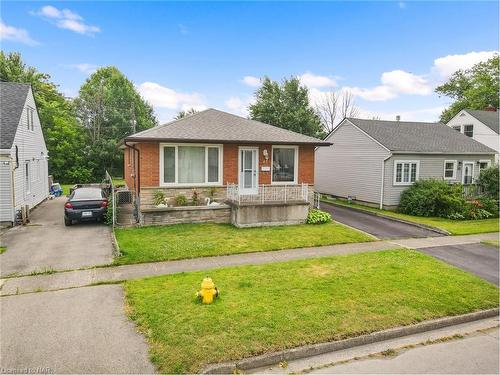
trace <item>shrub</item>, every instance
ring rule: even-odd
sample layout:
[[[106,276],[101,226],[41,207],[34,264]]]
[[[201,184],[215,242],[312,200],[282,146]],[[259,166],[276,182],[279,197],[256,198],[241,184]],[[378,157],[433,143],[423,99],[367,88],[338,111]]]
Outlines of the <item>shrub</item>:
[[[398,209],[399,212],[411,215],[428,217],[433,216],[444,217],[448,217],[453,214],[462,212],[466,202],[462,195],[462,186],[459,184],[449,184],[445,181],[432,179],[416,181],[411,187],[403,191]]]
[[[110,194],[108,197],[108,205],[107,210],[104,217],[104,223],[108,225],[112,225],[113,223],[113,213],[114,215],[113,208],[113,194]],[[118,209],[116,207],[116,214],[118,213]]]
[[[472,201],[467,201],[464,207],[463,211],[463,215],[466,219],[473,220],[487,219],[493,216],[493,214],[484,209],[480,201],[476,200],[470,200]]]
[[[161,204],[165,204],[166,198],[164,192],[160,190],[156,190],[154,192],[153,199],[153,203],[157,206]]]
[[[499,199],[499,165],[495,165],[488,168],[482,170],[478,179],[478,185],[482,187],[484,194],[494,199]]]
[[[499,209],[498,205],[497,200],[496,200],[485,195],[486,196],[481,196],[476,199],[480,204],[482,209],[483,209],[489,212],[494,217],[498,217],[499,215]]]
[[[177,206],[186,206],[188,204],[188,200],[185,195],[180,194],[175,197],[175,202]]]
[[[322,211],[318,209],[313,209],[309,211],[306,221],[307,224],[322,224],[326,223],[331,222],[332,218],[330,214],[326,212]]]
[[[192,205],[196,206],[200,205],[201,200],[199,194],[196,190],[193,190],[192,199],[191,198]]]

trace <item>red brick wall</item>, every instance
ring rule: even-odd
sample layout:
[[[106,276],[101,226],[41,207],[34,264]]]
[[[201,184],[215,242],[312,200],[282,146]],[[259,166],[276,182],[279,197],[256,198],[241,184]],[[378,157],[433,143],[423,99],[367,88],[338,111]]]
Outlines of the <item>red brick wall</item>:
[[[141,187],[155,187],[159,186],[159,148],[158,144],[152,143],[144,143],[136,146],[140,151],[141,166],[140,170],[141,178]],[[240,145],[236,144],[225,144],[223,147],[223,184],[234,183],[238,183],[238,150]],[[314,146],[299,146],[298,183],[314,184]],[[271,171],[262,171],[260,166],[271,166],[272,149],[271,145],[259,145],[259,184],[271,184]],[[130,175],[132,174],[128,151],[125,148],[125,178],[129,187],[133,187],[133,181]],[[263,154],[264,149],[268,150],[269,160],[266,161]],[[252,147],[252,145],[247,146]]]

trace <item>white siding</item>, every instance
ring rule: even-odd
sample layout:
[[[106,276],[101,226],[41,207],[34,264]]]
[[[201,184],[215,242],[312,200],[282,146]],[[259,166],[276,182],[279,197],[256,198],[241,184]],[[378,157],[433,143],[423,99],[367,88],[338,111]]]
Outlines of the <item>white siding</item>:
[[[13,213],[11,181],[11,168],[10,159],[1,157],[0,160],[0,222],[13,222]]]
[[[341,197],[354,196],[356,200],[375,203],[379,203],[381,186],[382,166],[383,160],[390,155],[388,151],[346,120],[325,140],[332,142],[334,146],[318,148],[316,152],[315,170],[315,183],[317,191]]]
[[[11,162],[14,169],[15,210],[19,210],[24,205],[28,205],[31,209],[48,197],[48,174],[47,151],[42,132],[41,126],[32,92],[30,88],[13,144],[11,152]],[[34,130],[28,129],[27,118],[27,107],[35,108],[34,117]],[[25,166],[29,162],[30,180],[26,186]],[[18,157],[19,165],[15,169],[16,157],[15,146],[18,146]]]
[[[386,162],[384,185],[384,206],[394,206],[399,203],[400,195],[408,186],[396,186],[393,184],[394,170],[394,160],[415,160],[420,162],[419,175],[419,179],[427,179],[432,178],[443,179],[444,175],[444,164],[445,160],[457,160],[457,162],[470,161],[474,161],[474,178],[477,178],[479,174],[479,167],[477,163],[480,160],[490,160],[493,162],[493,155],[455,155],[451,154],[441,155],[402,154],[396,154],[389,158]],[[449,180],[449,182],[462,182],[462,169],[457,166],[456,180]]]
[[[463,125],[473,125],[473,139],[497,151],[496,159],[498,163],[498,153],[500,149],[500,136],[495,132],[467,112],[463,110],[453,118],[446,124],[451,127],[456,126],[461,126],[461,131],[463,134]]]

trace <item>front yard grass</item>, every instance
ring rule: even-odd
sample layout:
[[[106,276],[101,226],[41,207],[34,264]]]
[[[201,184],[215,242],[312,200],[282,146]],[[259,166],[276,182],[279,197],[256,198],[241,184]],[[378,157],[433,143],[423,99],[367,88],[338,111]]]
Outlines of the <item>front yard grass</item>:
[[[329,203],[337,204],[373,212],[379,214],[430,226],[445,230],[446,231],[453,235],[462,235],[495,232],[499,232],[499,218],[495,218],[480,220],[454,220],[437,217],[422,217],[409,215],[387,210],[381,210],[377,208],[367,206],[353,203],[349,203],[341,199],[334,199],[323,197],[322,201]]]
[[[222,293],[212,306],[199,304],[194,295],[207,271],[163,276],[125,282],[127,313],[136,323],[149,341],[151,358],[162,373],[195,373],[208,364],[232,360],[314,343],[343,339],[393,327],[412,324],[430,319],[498,307],[498,288],[477,277],[416,251],[401,249],[263,265],[234,267],[213,270],[208,273]]]
[[[5,246],[0,246],[0,254],[3,254],[7,249],[7,247]]]
[[[115,264],[124,264],[161,261],[232,254],[329,245],[335,244],[374,241],[373,237],[347,227],[337,223],[329,223],[318,225],[302,225],[250,228],[237,228],[228,224],[181,224],[166,226],[154,226],[138,228],[115,229],[115,233],[122,255],[114,260]]]
[[[496,247],[500,247],[500,241],[498,240],[483,240],[485,241],[481,241],[481,243],[492,246]]]

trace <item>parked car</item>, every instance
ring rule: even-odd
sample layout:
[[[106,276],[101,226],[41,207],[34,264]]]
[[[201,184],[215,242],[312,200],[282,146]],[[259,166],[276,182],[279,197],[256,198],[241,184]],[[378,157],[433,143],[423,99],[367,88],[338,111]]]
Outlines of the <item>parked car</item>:
[[[92,220],[101,221],[104,217],[107,211],[108,204],[108,200],[104,191],[98,187],[84,187],[73,190],[67,201],[65,204],[64,211],[64,221],[66,226],[72,225],[74,220],[75,222]]]

